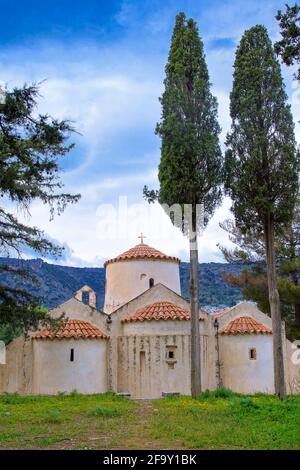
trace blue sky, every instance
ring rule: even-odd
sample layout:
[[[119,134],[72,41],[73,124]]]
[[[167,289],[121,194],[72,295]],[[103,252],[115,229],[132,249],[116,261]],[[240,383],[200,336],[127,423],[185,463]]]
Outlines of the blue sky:
[[[250,0],[132,1],[98,1],[94,0],[9,2],[0,0],[1,13],[0,46],[0,81],[10,87],[24,83],[44,81],[41,86],[40,110],[62,119],[71,119],[80,134],[74,137],[76,147],[63,164],[63,177],[67,190],[82,193],[82,200],[75,206],[70,206],[63,215],[51,222],[46,208],[37,202],[31,207],[31,218],[21,213],[17,214],[29,223],[42,227],[48,235],[66,246],[65,254],[60,262],[73,265],[101,265],[105,259],[115,255],[137,242],[136,236],[142,230],[147,234],[149,243],[166,252],[188,259],[187,241],[166,219],[159,207],[149,208],[145,203],[141,209],[143,184],[157,188],[157,167],[160,156],[160,141],[154,134],[155,125],[160,116],[159,97],[162,91],[165,66],[176,12],[183,11],[197,21],[204,44],[213,92],[219,101],[219,118],[222,129],[222,143],[230,125],[229,112],[229,95],[232,82],[232,67],[236,47],[244,30],[258,23],[266,24],[273,41],[279,37],[278,27],[274,17],[277,10],[284,7],[284,2],[271,0],[257,1]],[[222,261],[217,243],[228,244],[226,235],[217,225],[229,215],[230,202],[226,199],[199,240],[199,261]],[[298,90],[293,88],[292,71],[282,67],[283,72],[295,119],[299,120]],[[127,197],[128,213],[125,220],[117,225],[113,210],[117,210],[120,196]],[[299,142],[299,125],[295,126]]]

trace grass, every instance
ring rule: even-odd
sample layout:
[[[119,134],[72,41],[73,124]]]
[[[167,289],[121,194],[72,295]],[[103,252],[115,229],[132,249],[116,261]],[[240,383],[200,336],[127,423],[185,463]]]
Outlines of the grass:
[[[227,389],[220,389],[213,392],[204,392],[195,400],[186,396],[139,402],[127,400],[112,393],[86,396],[74,392],[50,397],[40,396],[19,396],[15,394],[0,395],[0,449],[136,449],[140,448],[151,449],[300,449],[300,396],[288,397],[284,402],[272,396],[260,394],[252,396],[238,395]]]

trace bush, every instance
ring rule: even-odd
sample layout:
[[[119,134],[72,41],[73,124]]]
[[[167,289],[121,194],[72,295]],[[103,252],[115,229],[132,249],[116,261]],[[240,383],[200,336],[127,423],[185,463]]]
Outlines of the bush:
[[[221,398],[226,399],[231,398],[235,395],[234,394],[230,389],[223,387],[221,387],[213,392],[214,396],[217,398]]]
[[[212,392],[211,392],[208,390],[207,390],[203,392],[196,398],[200,400],[203,399],[207,399],[211,397],[212,396]]]
[[[240,405],[245,408],[253,409],[257,409],[259,408],[258,404],[253,401],[250,397],[245,397],[240,400]]]
[[[44,416],[44,421],[52,424],[55,423],[59,423],[63,421],[63,418],[60,411],[56,409],[50,409],[48,410],[47,410]]]
[[[92,416],[101,417],[105,417],[107,418],[119,416],[123,414],[123,410],[119,408],[115,407],[103,406],[96,406],[96,407],[88,411],[88,415]]]

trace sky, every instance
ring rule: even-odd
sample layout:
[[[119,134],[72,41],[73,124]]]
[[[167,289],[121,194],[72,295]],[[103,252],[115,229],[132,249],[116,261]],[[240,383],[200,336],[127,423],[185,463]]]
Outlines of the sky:
[[[0,36],[0,83],[10,88],[32,82],[40,83],[39,113],[48,112],[52,117],[71,120],[78,133],[71,137],[77,146],[63,161],[61,175],[67,191],[81,194],[81,200],[75,205],[69,206],[63,214],[51,221],[48,208],[36,201],[31,207],[29,215],[19,211],[16,215],[28,224],[40,227],[50,239],[66,247],[63,256],[54,262],[75,266],[102,266],[105,259],[113,257],[139,242],[137,237],[142,231],[147,237],[144,241],[169,254],[188,260],[188,241],[171,223],[158,204],[150,206],[143,200],[142,189],[145,184],[152,188],[158,188],[157,169],[160,157],[160,141],[153,131],[162,114],[158,99],[163,90],[164,71],[176,14],[181,11],[196,20],[203,40],[213,93],[217,97],[219,105],[219,120],[222,130],[220,138],[222,147],[230,126],[229,95],[232,84],[232,68],[236,48],[245,29],[259,23],[266,25],[273,42],[279,38],[278,26],[274,17],[278,9],[284,9],[285,1],[263,0],[199,0],[181,1],[177,0],[151,1],[142,0],[106,1],[98,0],[22,1],[16,0],[9,2],[0,0],[1,21]],[[214,215],[205,231],[199,238],[199,262],[223,262],[217,243],[230,246],[226,233],[219,227],[219,222],[231,216],[229,199],[225,199]],[[299,104],[300,93],[293,80],[293,70],[281,66],[295,122],[300,120]],[[300,125],[296,124],[296,138],[300,142]],[[25,250],[25,256],[37,256]]]

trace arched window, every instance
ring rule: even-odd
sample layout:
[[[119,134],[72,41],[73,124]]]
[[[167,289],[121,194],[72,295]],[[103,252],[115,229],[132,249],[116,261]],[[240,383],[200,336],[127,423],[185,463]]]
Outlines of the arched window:
[[[154,280],[155,279],[151,278],[149,280],[149,288],[153,287],[154,285]]]

